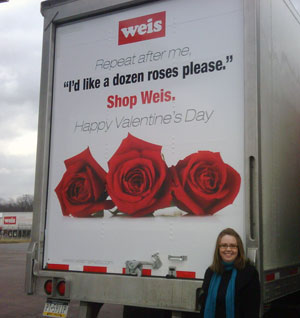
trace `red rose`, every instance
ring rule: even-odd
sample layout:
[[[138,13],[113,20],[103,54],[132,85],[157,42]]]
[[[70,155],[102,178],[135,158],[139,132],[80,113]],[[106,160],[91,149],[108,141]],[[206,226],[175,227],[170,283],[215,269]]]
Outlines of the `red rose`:
[[[176,205],[184,211],[198,215],[202,215],[213,214],[232,203],[239,192],[241,180],[239,173],[228,165],[224,163],[219,153],[215,153],[208,151],[200,151],[186,157],[185,159],[179,161],[176,166],[171,168],[173,176],[174,182],[172,191],[175,198]]]
[[[87,217],[99,211],[112,208],[114,205],[112,201],[106,200],[107,196],[106,189],[106,173],[91,155],[89,148],[72,158],[65,160],[65,165],[67,170],[64,174],[62,179],[56,188],[55,191],[58,197],[61,207],[64,216],[72,215],[76,217]]]
[[[161,146],[146,142],[133,136],[128,133],[128,137],[124,139],[119,147],[108,163],[109,169],[107,177],[107,186],[108,192],[114,202],[120,211],[135,216],[143,216],[151,213],[158,209],[164,208],[170,205],[172,198],[170,191],[171,177],[167,166],[161,155]]]

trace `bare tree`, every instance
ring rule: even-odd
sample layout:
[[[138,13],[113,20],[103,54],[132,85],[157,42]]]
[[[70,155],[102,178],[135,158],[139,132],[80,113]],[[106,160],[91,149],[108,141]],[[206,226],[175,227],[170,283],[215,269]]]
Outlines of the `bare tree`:
[[[28,194],[24,194],[16,199],[16,206],[19,212],[20,211],[32,211],[33,201],[33,196]]]
[[[33,211],[33,195],[27,194],[25,194],[15,199],[11,199],[5,200],[1,198],[0,199],[0,212],[22,212]]]

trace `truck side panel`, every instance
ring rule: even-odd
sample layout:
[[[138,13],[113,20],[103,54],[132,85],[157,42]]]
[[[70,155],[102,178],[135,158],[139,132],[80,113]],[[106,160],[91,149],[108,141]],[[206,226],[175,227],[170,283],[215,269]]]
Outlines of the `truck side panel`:
[[[265,270],[291,265],[298,264],[300,259],[300,214],[300,189],[299,185],[300,175],[300,101],[300,70],[298,59],[300,52],[300,45],[297,40],[299,32],[299,21],[294,16],[284,1],[270,2],[267,3],[271,9],[267,11],[261,10],[265,18],[262,26],[261,55],[261,126],[262,179],[264,254],[264,262]]]
[[[262,278],[266,285],[266,299],[270,300],[292,292],[299,289],[300,279],[299,271],[300,257],[300,189],[299,184],[300,172],[300,75],[299,56],[300,52],[299,35],[299,13],[292,5],[292,1],[262,1],[260,7],[261,16],[260,39],[260,89],[261,129],[262,187],[262,207],[263,261],[265,274]]]

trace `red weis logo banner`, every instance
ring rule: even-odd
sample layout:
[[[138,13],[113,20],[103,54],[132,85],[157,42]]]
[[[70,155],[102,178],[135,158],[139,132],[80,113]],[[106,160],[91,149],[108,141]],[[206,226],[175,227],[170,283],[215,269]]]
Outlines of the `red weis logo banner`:
[[[120,21],[119,24],[119,35],[118,44],[122,45],[142,41],[166,36],[165,35],[166,23],[166,11],[156,13],[126,20]]]
[[[16,216],[13,216],[9,217],[4,217],[4,224],[8,224],[6,225],[11,224],[16,224]]]

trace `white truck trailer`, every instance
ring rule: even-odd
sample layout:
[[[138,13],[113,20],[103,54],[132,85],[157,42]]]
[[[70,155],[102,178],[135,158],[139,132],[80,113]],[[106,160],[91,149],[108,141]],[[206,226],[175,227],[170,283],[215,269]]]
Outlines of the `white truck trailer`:
[[[89,309],[92,303],[106,303],[155,308],[170,309],[177,317],[184,311],[199,311],[198,297],[205,269],[211,264],[215,241],[218,233],[227,226],[236,229],[243,239],[248,257],[254,262],[259,270],[262,290],[262,302],[266,304],[300,289],[300,81],[299,2],[295,0],[164,0],[158,1],[136,0],[50,0],[42,2],[41,9],[44,19],[44,29],[33,228],[32,239],[27,256],[26,290],[28,294],[41,294],[47,296],[46,317],[60,313],[64,318],[69,300],[81,300],[81,317],[91,317]]]
[[[0,237],[5,238],[9,237],[9,238],[13,237],[14,238],[29,238],[31,233],[32,223],[32,212],[1,212],[0,215]]]

